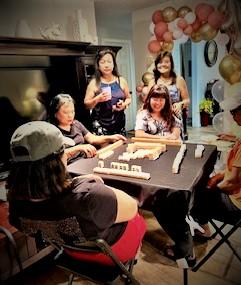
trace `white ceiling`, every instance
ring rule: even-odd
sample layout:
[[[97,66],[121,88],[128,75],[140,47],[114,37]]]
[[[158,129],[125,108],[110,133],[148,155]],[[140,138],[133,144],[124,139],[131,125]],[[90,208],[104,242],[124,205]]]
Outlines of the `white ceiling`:
[[[116,14],[122,15],[123,14],[128,14],[134,11],[163,3],[167,1],[168,0],[94,0],[95,5],[95,9],[98,14],[107,15],[111,13]]]

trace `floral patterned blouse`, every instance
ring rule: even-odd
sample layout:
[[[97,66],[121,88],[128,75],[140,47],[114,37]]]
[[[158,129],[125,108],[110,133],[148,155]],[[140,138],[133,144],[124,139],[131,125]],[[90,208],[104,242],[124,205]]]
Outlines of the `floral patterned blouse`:
[[[171,129],[167,126],[167,122],[165,120],[159,121],[154,119],[151,115],[149,111],[145,109],[138,112],[136,118],[135,130],[142,130],[149,134],[163,136],[171,134]],[[177,117],[173,116],[175,120],[174,126],[172,127],[177,127],[181,128],[182,126],[182,122]]]

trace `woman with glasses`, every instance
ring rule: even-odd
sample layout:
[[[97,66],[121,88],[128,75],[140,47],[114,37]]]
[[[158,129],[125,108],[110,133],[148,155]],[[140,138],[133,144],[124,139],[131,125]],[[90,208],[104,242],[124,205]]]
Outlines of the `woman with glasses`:
[[[84,102],[86,107],[91,110],[92,125],[93,129],[92,130],[95,135],[107,135],[119,133],[119,134],[126,135],[125,124],[126,123],[124,110],[131,104],[131,98],[127,82],[123,77],[119,75],[115,55],[112,50],[108,49],[100,50],[96,56],[95,71],[95,77],[90,82],[87,88]]]
[[[135,134],[136,137],[156,138],[175,139],[180,139],[180,128],[182,124],[180,120],[176,117],[172,110],[168,89],[165,85],[154,85],[149,92],[143,106],[143,109],[138,112],[136,117]]]

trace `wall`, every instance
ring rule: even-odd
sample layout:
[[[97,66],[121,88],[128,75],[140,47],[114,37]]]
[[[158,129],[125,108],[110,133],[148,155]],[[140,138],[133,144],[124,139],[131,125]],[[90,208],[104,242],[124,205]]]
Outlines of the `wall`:
[[[122,39],[127,40],[131,40],[132,38],[132,18],[131,14],[126,14],[112,17],[107,15],[106,17],[103,13],[99,14],[97,9],[95,12],[96,17],[97,35],[99,39],[103,38]]]
[[[96,27],[94,5],[92,0],[40,0],[28,1],[30,0],[0,0],[0,36],[6,36],[13,37],[15,36],[16,26],[19,20],[24,19],[27,23],[33,38],[41,38],[40,27],[43,29],[52,26],[53,23],[60,25],[61,31],[61,35],[55,38],[61,40],[83,40],[74,35],[76,28],[73,21],[76,20],[75,24],[78,24],[81,20],[77,14],[80,9],[82,10],[82,15],[87,21],[89,33],[91,37],[90,39],[96,40]],[[85,24],[83,21],[81,25]]]
[[[208,1],[172,0],[174,1],[168,1],[164,4],[157,5],[144,9],[136,11],[133,14],[132,20],[133,34],[133,44],[135,59],[136,81],[139,82],[142,75],[146,70],[147,65],[150,60],[150,54],[147,48],[148,41],[152,35],[149,30],[153,12],[163,9],[166,7],[171,6],[177,9],[182,6],[186,5],[193,9],[195,8],[198,3],[205,2],[212,4],[216,6],[217,2],[216,0]],[[225,48],[219,46],[219,52],[218,59],[215,65],[211,68],[207,67],[204,61],[204,55],[203,57],[205,41],[202,41],[198,43],[192,43],[192,118],[194,127],[200,127],[200,122],[198,106],[200,99],[203,98],[207,82],[214,78],[220,78],[218,70],[219,63],[226,52]],[[178,51],[178,46],[174,46],[175,50],[175,55],[174,60],[178,61],[177,49]],[[178,68],[180,63],[176,64],[176,71],[179,72]]]

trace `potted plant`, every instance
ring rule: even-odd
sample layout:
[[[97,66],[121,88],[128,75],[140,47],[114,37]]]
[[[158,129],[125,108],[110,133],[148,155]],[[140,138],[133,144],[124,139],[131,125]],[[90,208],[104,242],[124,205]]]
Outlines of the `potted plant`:
[[[210,119],[213,115],[213,100],[211,99],[202,99],[199,104],[200,116],[201,122],[201,126],[207,126],[209,124],[210,120]]]

